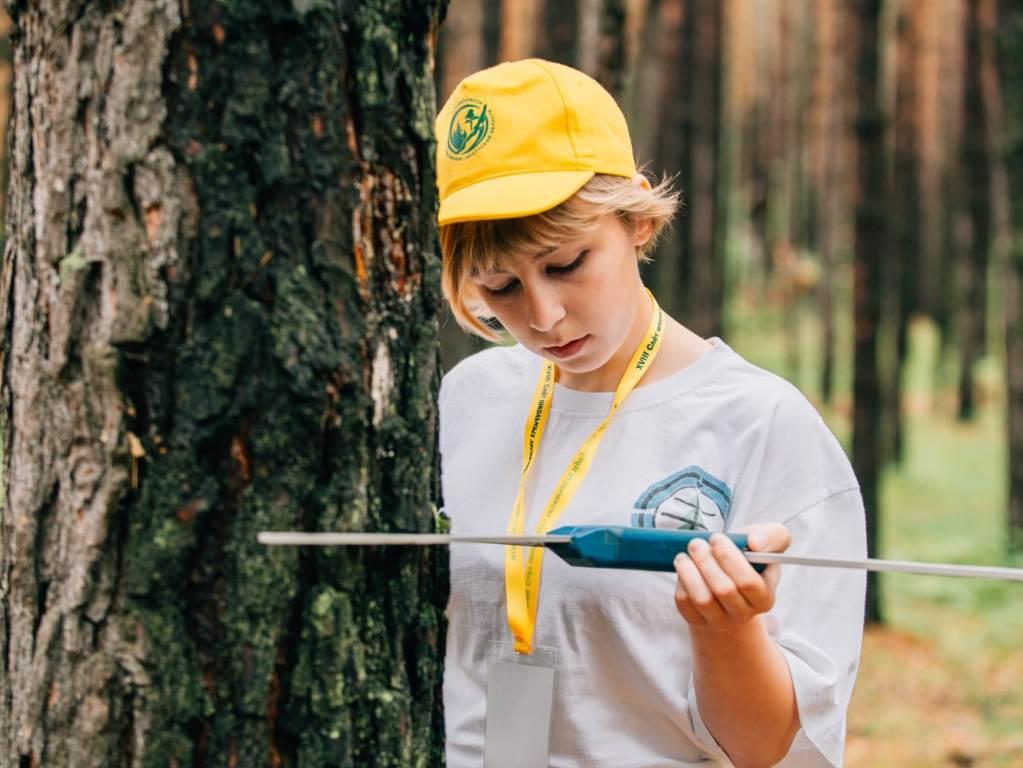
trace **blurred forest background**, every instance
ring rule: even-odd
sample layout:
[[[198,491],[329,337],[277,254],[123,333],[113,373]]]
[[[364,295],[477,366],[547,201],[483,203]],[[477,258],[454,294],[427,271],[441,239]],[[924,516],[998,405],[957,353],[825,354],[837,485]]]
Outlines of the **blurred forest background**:
[[[1019,167],[1023,116],[1023,10],[1020,3],[985,0],[451,0],[439,39],[437,61],[438,106],[465,75],[496,62],[538,56],[581,68],[609,88],[627,115],[638,160],[652,176],[675,175],[686,206],[644,276],[667,310],[699,334],[721,336],[748,359],[789,378],[812,400],[847,447],[864,490],[872,553],[888,558],[1023,565],[1023,324],[1018,287],[1023,260]],[[872,582],[862,668],[850,715],[849,766],[907,765],[1023,765],[1023,592],[1017,584],[892,575]],[[447,317],[441,354],[447,368],[479,347]]]

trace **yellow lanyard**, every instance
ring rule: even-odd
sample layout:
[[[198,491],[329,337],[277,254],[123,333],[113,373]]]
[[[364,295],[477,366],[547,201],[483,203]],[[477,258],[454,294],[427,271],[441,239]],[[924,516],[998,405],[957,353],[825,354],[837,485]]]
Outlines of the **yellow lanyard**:
[[[616,389],[609,413],[584,442],[562,474],[536,527],[536,534],[541,535],[552,529],[570,502],[587,472],[609,422],[621,404],[638,383],[656,356],[662,341],[664,314],[648,290],[654,309],[646,335],[637,348]],[[534,629],[544,548],[531,546],[527,562],[523,563],[523,548],[517,545],[507,545],[505,551],[506,599],[509,626],[515,637],[515,652],[529,654]],[[558,372],[554,364],[545,360],[536,385],[523,436],[523,463],[517,495],[507,529],[508,535],[522,535],[525,525],[524,497],[527,475],[537,451],[547,422]]]

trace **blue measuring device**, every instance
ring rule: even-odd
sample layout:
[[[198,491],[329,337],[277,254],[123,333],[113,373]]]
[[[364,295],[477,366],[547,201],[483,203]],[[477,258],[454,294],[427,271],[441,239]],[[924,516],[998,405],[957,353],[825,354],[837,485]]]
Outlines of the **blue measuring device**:
[[[544,544],[547,548],[571,565],[576,566],[655,571],[674,571],[674,560],[679,553],[686,551],[690,542],[695,539],[709,540],[711,533],[704,531],[637,528],[618,526],[564,526],[550,531],[549,536],[568,537],[568,541],[557,541]],[[725,534],[741,550],[748,550],[748,537],[744,534]],[[761,571],[767,566],[755,563],[754,568]]]

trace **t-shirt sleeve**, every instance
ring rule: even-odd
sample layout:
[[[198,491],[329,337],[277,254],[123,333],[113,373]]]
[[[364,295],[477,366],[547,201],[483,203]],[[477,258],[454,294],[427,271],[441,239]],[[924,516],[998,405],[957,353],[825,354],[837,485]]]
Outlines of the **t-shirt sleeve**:
[[[788,768],[802,768],[806,766],[841,766],[844,749],[847,710],[859,664],[863,632],[866,573],[861,570],[784,565],[776,596],[775,608],[765,616],[768,629],[787,660],[792,679],[802,726],[787,757],[779,765]],[[866,557],[866,541],[862,499],[858,489],[850,489],[830,496],[785,522],[793,538],[788,553],[796,555],[857,559]]]
[[[780,768],[824,768],[841,766],[843,761],[847,709],[858,668],[863,629],[865,573],[857,570],[783,565],[774,608],[764,618],[768,631],[784,656],[790,670],[801,726],[786,757],[776,765]],[[793,537],[789,554],[829,557],[858,558],[866,556],[862,500],[857,488],[831,495],[785,522]],[[690,680],[688,694],[692,731],[703,749],[722,764],[732,764],[701,718],[694,684]]]

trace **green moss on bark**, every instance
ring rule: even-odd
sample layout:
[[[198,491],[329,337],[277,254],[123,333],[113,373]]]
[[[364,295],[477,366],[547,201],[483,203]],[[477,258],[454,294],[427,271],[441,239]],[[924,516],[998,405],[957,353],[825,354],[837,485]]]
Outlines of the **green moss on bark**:
[[[125,575],[131,610],[145,633],[152,686],[145,694],[152,719],[145,766],[260,765],[340,766],[435,765],[442,761],[440,682],[447,583],[443,552],[321,551],[267,550],[255,541],[263,529],[430,530],[437,491],[434,400],[438,381],[436,315],[440,302],[435,242],[432,119],[434,107],[427,57],[436,4],[385,1],[347,4],[236,2],[193,2],[166,69],[167,138],[199,197],[199,217],[192,249],[168,280],[171,303],[169,328],[148,342],[142,355],[122,360],[121,379],[135,409],[134,429],[146,448],[139,489],[129,501]]]

